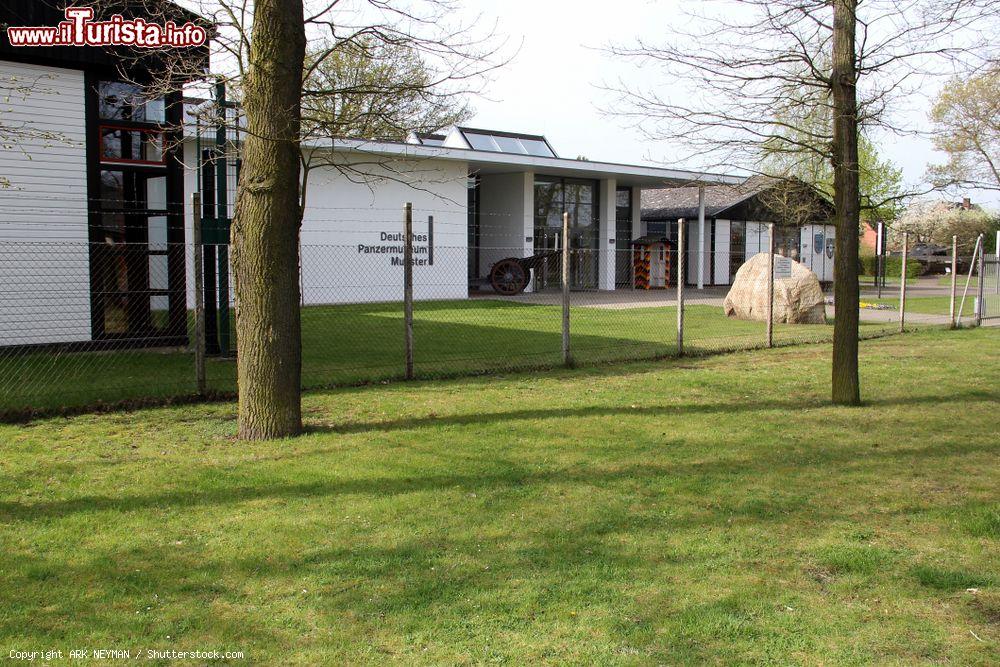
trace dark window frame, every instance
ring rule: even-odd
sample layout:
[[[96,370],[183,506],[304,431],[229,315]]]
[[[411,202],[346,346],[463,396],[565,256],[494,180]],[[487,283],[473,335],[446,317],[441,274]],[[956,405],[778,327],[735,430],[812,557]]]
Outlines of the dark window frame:
[[[112,345],[173,347],[187,344],[186,262],[183,199],[184,187],[183,158],[180,129],[183,119],[181,92],[177,91],[164,97],[165,120],[150,122],[101,117],[99,88],[102,82],[115,80],[106,72],[86,70],[85,75],[86,140],[90,254],[91,333],[94,342]],[[149,131],[162,134],[163,162],[103,159],[102,130],[107,126],[129,131]],[[123,193],[121,206],[106,206],[101,175],[106,171],[126,173],[138,176],[165,177],[165,208],[149,208],[144,191],[141,197]],[[113,332],[106,329],[108,301],[116,294],[126,297],[126,325],[123,331]],[[128,290],[106,290],[108,262],[123,260]],[[150,256],[167,256],[166,289],[150,287]],[[110,247],[105,239],[109,229],[102,218],[107,215],[123,215],[127,218],[120,233],[123,240]],[[149,219],[166,217],[166,247],[150,248]],[[151,298],[167,297],[165,325],[159,328]]]
[[[98,127],[98,152],[101,164],[116,165],[138,165],[156,167],[165,167],[167,163],[167,156],[165,148],[165,133],[162,128],[155,128],[128,126],[124,126],[116,124],[101,123]],[[160,161],[109,157],[104,154],[105,142],[105,130],[114,130],[126,132],[136,132],[149,135],[159,135]]]

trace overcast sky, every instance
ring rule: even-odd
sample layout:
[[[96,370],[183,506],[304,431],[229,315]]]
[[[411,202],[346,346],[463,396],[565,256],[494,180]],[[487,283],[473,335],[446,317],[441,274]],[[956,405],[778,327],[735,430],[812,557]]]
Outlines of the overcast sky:
[[[675,1],[666,0],[616,0],[610,3],[593,0],[464,0],[470,16],[480,13],[499,19],[499,32],[514,45],[524,42],[512,64],[495,73],[486,97],[472,100],[477,113],[469,125],[546,135],[562,157],[586,156],[591,159],[630,163],[662,163],[684,167],[674,161],[679,153],[666,144],[648,142],[639,132],[625,127],[621,121],[604,116],[600,110],[614,103],[598,86],[603,82],[614,82],[622,75],[642,85],[671,85],[655,71],[640,71],[601,52],[599,48],[610,42],[626,44],[638,36],[654,40],[666,32],[664,28],[680,18]],[[916,138],[878,137],[880,152],[902,168],[907,182],[919,182],[929,162],[943,161],[926,140]],[[908,116],[910,124],[926,124],[927,101],[913,98]],[[1000,194],[971,193],[973,199],[1000,209]]]

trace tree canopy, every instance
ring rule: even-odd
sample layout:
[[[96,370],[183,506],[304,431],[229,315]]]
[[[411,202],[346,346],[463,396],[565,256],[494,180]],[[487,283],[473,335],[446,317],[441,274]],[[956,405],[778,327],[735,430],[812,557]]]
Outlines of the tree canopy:
[[[407,45],[366,39],[344,42],[330,51],[328,44],[309,51],[306,60],[308,75],[303,87],[309,92],[330,91],[328,95],[311,94],[304,97],[304,134],[372,139],[403,140],[409,131],[430,132],[467,120],[473,113],[463,97],[452,93],[446,81],[439,80],[418,52]],[[314,62],[319,54],[329,53],[321,62]]]
[[[943,164],[932,166],[928,174],[940,186],[958,185],[1000,191],[1000,65],[995,65],[987,71],[967,79],[952,79],[939,95],[930,113],[934,133],[933,142],[936,149],[945,153],[948,161]]]

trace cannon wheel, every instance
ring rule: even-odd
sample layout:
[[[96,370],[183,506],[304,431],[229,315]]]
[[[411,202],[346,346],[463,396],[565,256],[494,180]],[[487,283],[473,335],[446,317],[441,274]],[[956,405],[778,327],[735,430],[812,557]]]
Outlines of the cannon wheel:
[[[496,292],[505,295],[515,295],[524,290],[528,282],[528,273],[519,262],[513,259],[505,259],[496,263],[492,268],[490,274],[491,285]]]

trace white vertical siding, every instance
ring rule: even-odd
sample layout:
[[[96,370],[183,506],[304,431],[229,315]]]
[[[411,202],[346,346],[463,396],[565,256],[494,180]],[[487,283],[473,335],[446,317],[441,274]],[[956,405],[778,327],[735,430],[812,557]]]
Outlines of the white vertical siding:
[[[82,71],[0,61],[0,79],[3,85],[0,103],[3,124],[25,130],[27,137],[13,141],[13,146],[0,145],[0,175],[9,181],[9,187],[0,190],[0,320],[0,346],[85,341],[91,340],[91,319],[86,172],[84,79]]]
[[[712,283],[718,285],[728,285],[730,282],[730,222],[727,220],[717,220],[715,223],[715,243],[714,274]]]
[[[768,251],[767,225],[763,223],[751,222],[747,221],[745,225],[746,243],[745,260],[748,260],[757,254]]]
[[[800,261],[814,272],[821,282],[832,282],[834,260],[826,254],[827,244],[835,238],[835,227],[831,225],[804,225],[800,231]],[[816,242],[817,236],[821,238],[822,246],[818,253],[816,249]]]
[[[599,263],[598,288],[602,290],[615,290],[616,262],[617,258],[615,238],[616,234],[617,196],[616,188],[617,184],[616,179],[602,179],[599,183],[599,248],[598,255]],[[621,261],[627,261],[627,257],[623,257]]]
[[[694,285],[698,284],[698,276],[699,258],[702,271],[702,283],[711,284],[711,247],[710,220],[705,220],[705,232],[702,246],[699,250],[699,224],[697,220],[687,221],[686,236],[686,242],[688,253],[685,259],[687,265],[686,270],[688,284]]]

